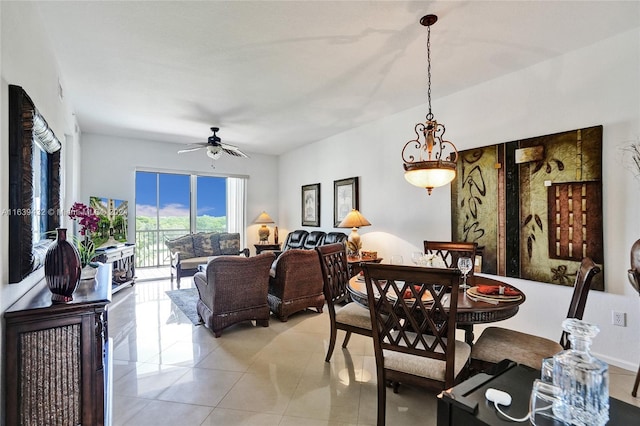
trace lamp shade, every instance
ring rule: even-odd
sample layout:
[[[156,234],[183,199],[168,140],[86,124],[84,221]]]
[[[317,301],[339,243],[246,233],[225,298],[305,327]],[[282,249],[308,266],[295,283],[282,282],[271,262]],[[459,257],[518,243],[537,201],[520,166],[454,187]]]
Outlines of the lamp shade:
[[[356,228],[364,226],[369,226],[372,224],[357,210],[353,208],[341,222],[338,226],[340,228]]]
[[[438,160],[436,161],[429,161],[417,162],[413,164],[405,164],[405,179],[414,186],[425,188],[431,193],[431,189],[445,185],[451,182],[456,177],[456,162]]]
[[[271,217],[264,211],[257,217],[257,218],[254,222],[254,223],[261,224],[270,224],[275,223]]]

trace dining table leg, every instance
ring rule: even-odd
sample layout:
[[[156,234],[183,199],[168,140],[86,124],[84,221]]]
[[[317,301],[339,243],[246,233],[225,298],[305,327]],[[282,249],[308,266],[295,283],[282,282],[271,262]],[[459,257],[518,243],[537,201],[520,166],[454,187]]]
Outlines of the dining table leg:
[[[465,334],[465,339],[464,337],[465,342],[471,346],[473,345],[474,340],[473,325],[471,324],[466,324],[464,325],[458,325],[458,329],[464,330]]]

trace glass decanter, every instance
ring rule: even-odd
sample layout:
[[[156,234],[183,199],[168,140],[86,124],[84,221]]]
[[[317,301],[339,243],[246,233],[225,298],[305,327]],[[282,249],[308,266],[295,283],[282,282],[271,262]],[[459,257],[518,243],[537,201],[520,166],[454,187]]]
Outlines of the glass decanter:
[[[560,395],[561,403],[554,406],[554,414],[570,424],[580,426],[594,426],[605,425],[609,419],[609,385],[608,364],[592,356],[590,352],[590,347],[593,339],[599,331],[598,327],[576,319],[565,319],[562,324],[563,329],[568,333],[571,348],[554,355],[553,370],[553,384],[560,388]]]

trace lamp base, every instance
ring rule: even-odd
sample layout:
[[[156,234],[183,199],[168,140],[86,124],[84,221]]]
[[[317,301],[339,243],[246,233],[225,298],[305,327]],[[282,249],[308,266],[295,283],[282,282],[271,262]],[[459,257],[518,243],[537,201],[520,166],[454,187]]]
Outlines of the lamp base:
[[[361,242],[361,238],[357,232],[357,227],[353,227],[351,233],[348,237],[347,248],[349,258],[350,257],[354,257],[359,258],[360,256],[360,250],[362,246]]]
[[[266,225],[262,225],[259,229],[258,232],[260,243],[261,244],[268,244],[268,240],[270,233],[270,231]]]

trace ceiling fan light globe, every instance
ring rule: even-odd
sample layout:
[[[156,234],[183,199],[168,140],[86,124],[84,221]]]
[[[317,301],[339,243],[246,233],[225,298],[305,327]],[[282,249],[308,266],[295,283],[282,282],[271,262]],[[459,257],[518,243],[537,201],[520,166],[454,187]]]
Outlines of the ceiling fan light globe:
[[[207,147],[207,156],[208,156],[213,159],[216,160],[220,158],[222,154],[222,149],[218,146],[211,146]]]

